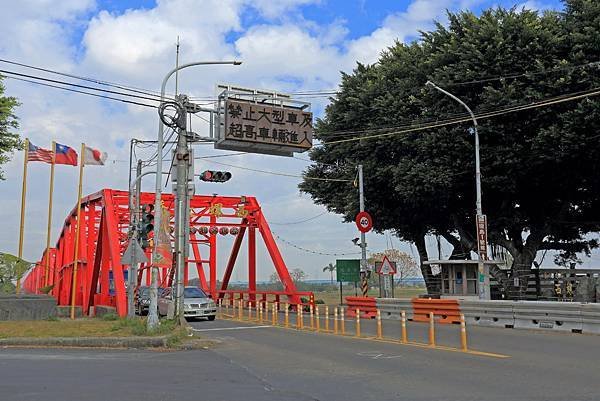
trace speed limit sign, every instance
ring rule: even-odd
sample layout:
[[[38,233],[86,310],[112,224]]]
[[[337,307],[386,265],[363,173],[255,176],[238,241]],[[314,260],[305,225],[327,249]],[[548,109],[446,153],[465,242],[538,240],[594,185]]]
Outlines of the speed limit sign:
[[[372,218],[369,213],[363,211],[357,214],[355,222],[356,222],[357,227],[360,232],[365,233],[371,230],[373,225]]]

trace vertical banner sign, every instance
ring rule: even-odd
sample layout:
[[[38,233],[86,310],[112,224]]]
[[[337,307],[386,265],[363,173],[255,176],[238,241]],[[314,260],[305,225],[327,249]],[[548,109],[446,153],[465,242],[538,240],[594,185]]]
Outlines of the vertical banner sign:
[[[478,252],[482,260],[488,260],[487,245],[487,220],[486,215],[478,215],[476,219],[477,221],[477,228],[478,248]]]

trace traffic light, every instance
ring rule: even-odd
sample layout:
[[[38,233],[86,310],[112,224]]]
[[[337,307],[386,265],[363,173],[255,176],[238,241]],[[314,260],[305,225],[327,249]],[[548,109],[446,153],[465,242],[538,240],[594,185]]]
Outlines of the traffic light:
[[[139,234],[140,244],[144,250],[149,246],[149,234],[153,231],[154,227],[154,204],[145,204],[141,206],[141,216],[139,226]]]
[[[222,171],[217,171],[207,170],[203,172],[202,172],[200,176],[200,180],[207,182],[225,182],[231,179],[232,175],[230,172]]]

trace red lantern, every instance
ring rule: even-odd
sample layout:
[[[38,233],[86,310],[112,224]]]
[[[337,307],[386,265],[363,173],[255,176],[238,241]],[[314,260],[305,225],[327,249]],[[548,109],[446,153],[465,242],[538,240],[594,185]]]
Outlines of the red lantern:
[[[222,235],[227,235],[229,232],[229,228],[227,227],[222,227],[219,229],[219,233]]]

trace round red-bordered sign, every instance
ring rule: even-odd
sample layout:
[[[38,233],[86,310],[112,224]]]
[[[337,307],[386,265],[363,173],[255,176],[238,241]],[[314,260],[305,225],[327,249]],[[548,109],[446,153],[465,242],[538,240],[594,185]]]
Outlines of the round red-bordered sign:
[[[371,230],[373,225],[372,218],[368,212],[363,211],[357,214],[355,222],[359,231],[365,233]]]

